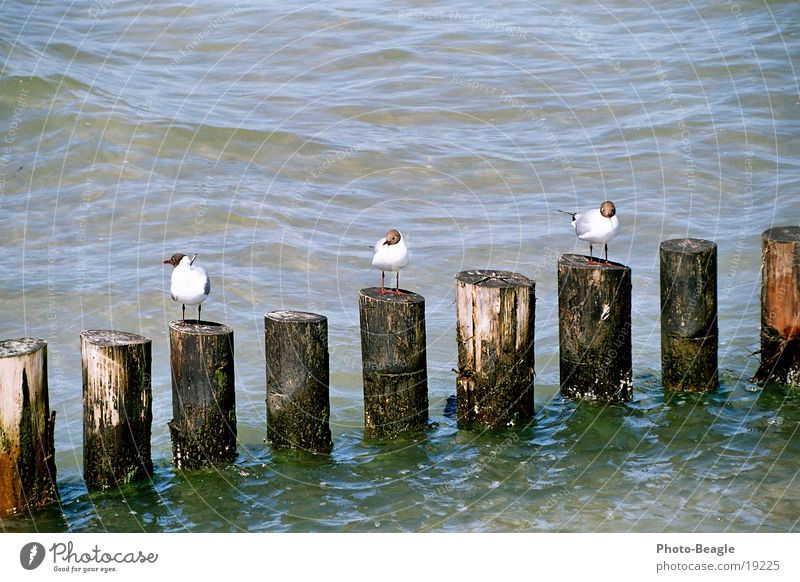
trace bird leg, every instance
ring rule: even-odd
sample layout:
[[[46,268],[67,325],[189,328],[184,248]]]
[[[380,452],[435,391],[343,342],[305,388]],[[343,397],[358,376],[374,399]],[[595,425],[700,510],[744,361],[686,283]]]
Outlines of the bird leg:
[[[394,293],[396,295],[403,295],[403,291],[402,293],[399,289],[399,271],[397,271],[396,276],[396,287]]]
[[[198,304],[198,324],[201,320],[201,304]]]
[[[186,321],[185,320],[185,304],[182,304],[182,320]]]
[[[601,264],[599,262],[594,260],[593,253],[593,247],[591,243],[590,244],[590,255],[588,261],[589,265],[597,265]]]
[[[381,287],[379,293],[382,295],[386,293],[385,286],[385,271],[382,271],[381,282]]]

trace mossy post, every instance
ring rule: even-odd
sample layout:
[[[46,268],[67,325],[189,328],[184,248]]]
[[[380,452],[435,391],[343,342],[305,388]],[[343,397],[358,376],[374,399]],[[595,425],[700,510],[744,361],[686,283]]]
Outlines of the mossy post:
[[[558,274],[560,383],[562,396],[607,402],[628,401],[632,395],[631,298],[631,269],[619,263],[591,260],[585,255],[564,254],[558,260]]]
[[[800,383],[800,226],[782,226],[768,229],[762,234],[761,340],[761,363],[754,379],[762,383],[773,382],[799,387]]]
[[[460,426],[478,425],[483,427],[500,428],[525,425],[532,420],[534,413],[534,371],[535,282],[524,276],[510,271],[469,270],[457,273],[456,281],[458,368],[456,382],[457,406],[457,421]]]
[[[267,394],[267,437],[272,446],[280,448],[292,448],[321,453],[328,452],[333,448],[330,428],[328,326],[326,317],[318,314],[295,311],[275,311],[265,315],[265,335]]]
[[[152,474],[151,446],[152,404],[151,375],[151,339],[142,336],[125,332],[106,330],[87,330],[80,333],[83,384],[84,480],[88,489],[105,489],[147,477]]]
[[[168,424],[171,434],[174,465],[180,469],[196,469],[216,463],[232,461],[236,455],[236,438],[237,434],[235,406],[234,345],[233,329],[219,323],[191,320],[175,320],[169,324],[172,382],[173,418]]]
[[[58,499],[54,453],[54,438],[55,412],[50,413],[47,374],[47,342],[41,339],[21,338],[0,341],[0,516],[36,510]]]
[[[393,437],[403,432],[423,429],[427,426],[428,416],[427,365],[426,356],[425,303],[422,296],[407,290],[398,295],[391,292],[382,294],[379,288],[360,289],[359,295],[365,422],[365,433],[367,437]]]
[[[717,262],[717,244],[707,240],[686,238],[663,241],[660,246],[661,330],[661,356],[663,385],[666,390],[675,391],[702,392],[715,389],[718,385]]]

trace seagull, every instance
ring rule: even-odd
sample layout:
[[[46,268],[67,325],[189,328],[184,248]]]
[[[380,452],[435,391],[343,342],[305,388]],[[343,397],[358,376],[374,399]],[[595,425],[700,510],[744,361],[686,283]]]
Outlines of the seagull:
[[[210,282],[206,270],[201,267],[193,265],[197,254],[190,258],[182,253],[174,253],[171,258],[163,261],[164,264],[171,264],[174,268],[171,277],[170,293],[173,300],[182,302],[182,319],[185,320],[185,305],[198,305],[198,323],[200,320],[201,304],[208,296],[210,292]]]
[[[375,245],[372,265],[382,271],[380,294],[385,294],[387,291],[384,284],[385,276],[385,271],[396,272],[396,286],[394,293],[398,295],[403,294],[399,289],[399,271],[408,264],[409,256],[407,247],[401,234],[397,229],[392,229],[387,232],[386,236],[378,240]]]
[[[615,205],[610,201],[604,201],[599,208],[580,213],[558,211],[572,216],[572,224],[577,236],[581,240],[588,241],[590,246],[590,256],[589,261],[593,263],[592,250],[593,244],[603,244],[605,251],[605,262],[608,263],[607,243],[617,235],[619,228]]]

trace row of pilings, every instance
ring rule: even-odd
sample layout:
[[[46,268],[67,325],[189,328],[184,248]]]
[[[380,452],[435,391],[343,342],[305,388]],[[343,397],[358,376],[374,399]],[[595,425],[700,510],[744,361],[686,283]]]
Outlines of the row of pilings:
[[[533,419],[535,282],[520,274],[505,271],[473,270],[456,274],[458,368],[456,382],[458,425],[495,428],[527,425]],[[89,489],[104,489],[150,476],[153,469],[150,450],[152,416],[151,339],[133,333],[90,329],[81,333],[84,449],[84,479]],[[624,265],[568,254],[558,258],[560,381],[562,396],[606,402],[624,402],[632,396],[631,315],[631,269]],[[367,437],[389,437],[426,428],[428,421],[425,298],[409,291],[396,294],[369,287],[359,292],[365,431]],[[169,324],[173,417],[169,423],[174,465],[184,471],[233,460],[237,454],[233,329],[214,322],[178,320]],[[36,338],[0,341],[0,516],[39,508],[58,498],[54,452],[55,413],[49,410],[46,342]],[[274,311],[265,316],[268,440],[272,446],[324,453],[333,449],[330,427],[328,327],[326,316],[298,311]],[[668,391],[707,391],[717,388],[717,246],[711,241],[679,238],[660,243],[661,306],[661,357],[663,386]],[[800,227],[775,227],[762,234],[761,361],[755,380],[800,386]]]

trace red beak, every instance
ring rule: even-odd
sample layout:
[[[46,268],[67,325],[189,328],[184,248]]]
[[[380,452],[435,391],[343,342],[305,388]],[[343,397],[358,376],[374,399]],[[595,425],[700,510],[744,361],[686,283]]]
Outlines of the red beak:
[[[171,259],[168,259],[163,261],[163,264],[171,264]]]

